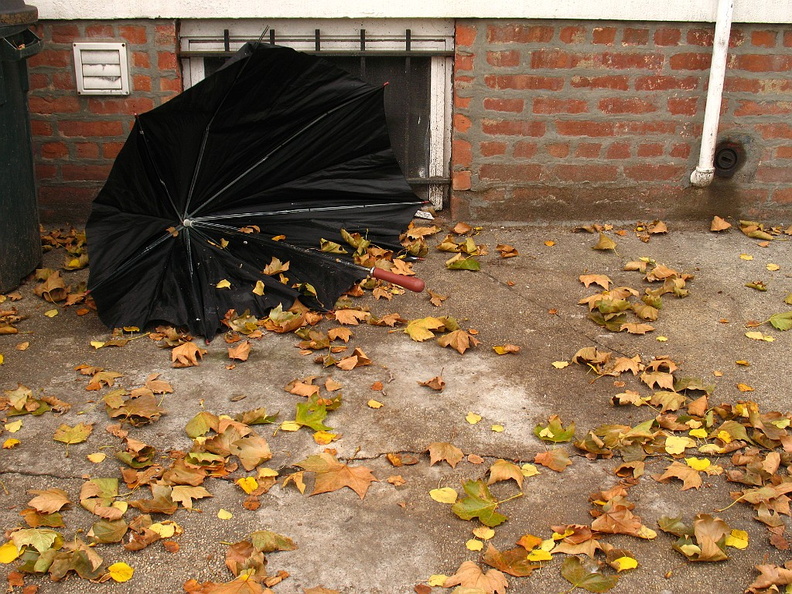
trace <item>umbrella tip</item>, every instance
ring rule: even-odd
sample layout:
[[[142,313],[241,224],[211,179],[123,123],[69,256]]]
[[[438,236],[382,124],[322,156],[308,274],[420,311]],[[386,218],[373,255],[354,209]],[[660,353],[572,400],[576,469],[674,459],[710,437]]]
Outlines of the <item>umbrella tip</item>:
[[[388,86],[390,84],[389,81],[385,81],[383,84],[383,86]]]

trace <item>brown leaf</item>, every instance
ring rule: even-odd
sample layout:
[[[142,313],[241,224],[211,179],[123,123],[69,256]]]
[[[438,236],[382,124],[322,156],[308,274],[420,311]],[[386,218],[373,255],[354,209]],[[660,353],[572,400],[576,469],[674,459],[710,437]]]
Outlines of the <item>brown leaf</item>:
[[[469,232],[473,230],[472,226],[464,222],[459,221],[452,229],[455,234],[462,235]]]
[[[460,462],[464,455],[460,449],[448,442],[434,442],[429,445],[428,450],[430,454],[430,466],[435,464],[437,462],[444,460],[453,468]]]
[[[435,376],[429,380],[422,382],[419,381],[418,384],[422,386],[428,387],[436,391],[442,391],[446,384],[441,376]]]
[[[606,290],[608,290],[612,282],[612,281],[607,275],[597,274],[587,274],[579,276],[579,280],[588,288],[592,284],[596,284],[600,286]]]
[[[477,588],[485,592],[485,594],[506,594],[506,590],[508,583],[503,573],[495,569],[489,570],[485,575],[478,565],[471,561],[465,561],[459,567],[456,573],[445,580],[443,587],[448,588],[458,585],[467,588]]]
[[[520,468],[515,464],[502,459],[499,459],[490,466],[489,471],[490,475],[487,484],[490,485],[501,481],[514,480],[522,490],[522,486],[524,477]]]
[[[659,482],[664,482],[671,478],[676,478],[683,481],[682,490],[687,490],[692,488],[699,489],[702,484],[701,474],[686,464],[674,461],[666,470],[662,475],[653,475],[653,478]]]
[[[243,361],[247,361],[251,350],[251,343],[247,340],[240,343],[233,347],[228,347],[228,355],[229,359],[234,360]]]
[[[496,549],[492,544],[488,544],[488,547],[482,559],[484,563],[502,572],[518,577],[524,577],[530,575],[539,565],[535,565],[528,561],[526,550],[523,548],[515,548],[501,552]]]
[[[514,247],[508,244],[498,244],[495,249],[500,253],[500,258],[509,258],[518,256],[519,254],[518,250]]]
[[[600,232],[598,241],[596,245],[592,247],[592,249],[604,251],[610,250],[614,250],[617,246],[616,242],[611,239],[607,236],[604,233]]]
[[[367,467],[362,466],[352,467],[340,462],[329,453],[324,452],[310,457],[296,465],[308,471],[315,472],[316,477],[313,491],[311,495],[335,491],[344,487],[348,487],[357,493],[359,497],[363,499],[371,483],[378,480]]]
[[[351,325],[359,325],[360,322],[366,320],[371,316],[370,312],[350,308],[348,309],[340,309],[335,311],[335,320],[342,324]]]
[[[341,340],[347,344],[353,335],[352,331],[348,328],[338,327],[328,330],[328,337],[331,341],[334,340]]]
[[[724,219],[716,215],[713,218],[710,226],[710,230],[714,232],[723,231],[728,229],[732,227],[731,223],[728,222]]]
[[[469,332],[459,329],[438,338],[437,343],[443,347],[451,347],[461,354],[464,354],[469,348],[477,346],[480,342],[479,340],[472,336]]]
[[[440,307],[444,301],[448,298],[448,296],[439,294],[434,292],[430,290],[426,290],[430,297],[430,303],[436,307]]]
[[[46,514],[51,514],[60,511],[66,505],[71,503],[66,492],[57,488],[51,488],[46,490],[32,490],[28,492],[36,496],[28,502],[28,505],[34,508],[41,513]]]
[[[535,454],[534,462],[557,472],[561,472],[568,466],[572,464],[567,451],[563,448],[558,448],[548,451]]]
[[[198,347],[195,343],[190,341],[182,344],[173,348],[171,352],[172,362],[172,366],[176,368],[184,368],[199,365],[199,361],[207,351]]]

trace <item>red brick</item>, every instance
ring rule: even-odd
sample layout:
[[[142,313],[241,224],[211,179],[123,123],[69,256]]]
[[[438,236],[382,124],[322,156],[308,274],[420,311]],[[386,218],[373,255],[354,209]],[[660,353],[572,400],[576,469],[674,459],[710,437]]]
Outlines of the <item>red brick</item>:
[[[782,159],[792,159],[792,146],[788,145],[786,146],[782,146],[777,148],[775,154],[775,158]]]
[[[612,144],[608,147],[605,153],[605,158],[610,159],[627,159],[631,158],[631,144],[622,142]]]
[[[642,158],[661,157],[664,153],[664,147],[662,144],[654,143],[649,143],[645,144],[639,144],[637,148],[637,156]]]
[[[71,43],[80,36],[79,28],[75,25],[71,24],[52,24],[50,29],[51,33],[51,41],[54,43]]]
[[[34,168],[35,170],[35,175],[37,180],[46,179],[51,179],[56,177],[57,173],[57,167],[54,165],[48,165],[37,163]]]
[[[763,93],[771,94],[786,93],[792,91],[792,81],[788,79],[776,79],[765,77],[763,77],[758,80],[758,92]]]
[[[474,61],[475,57],[473,54],[469,54],[457,52],[455,56],[454,63],[454,67],[455,71],[470,71],[474,69]]]
[[[85,32],[85,36],[91,38],[106,38],[110,39],[114,38],[114,31],[112,25],[100,24],[96,24],[87,26],[86,27]]]
[[[784,205],[792,205],[792,188],[778,188],[773,190],[771,198],[774,202]]]
[[[148,75],[137,74],[132,76],[133,90],[138,91],[142,91],[147,92],[152,90],[152,84],[151,77]]]
[[[491,142],[481,142],[479,145],[479,151],[482,156],[487,157],[502,155],[506,154],[507,144],[502,142],[489,141]]]
[[[637,98],[624,98],[615,97],[611,98],[606,98],[599,101],[598,106],[601,111],[606,114],[643,114],[657,111],[657,107],[649,101]]]
[[[158,68],[160,71],[165,70],[178,70],[178,60],[176,54],[172,52],[158,52],[157,57]]]
[[[454,139],[452,143],[452,163],[455,165],[459,165],[463,167],[470,167],[472,163],[472,147],[471,143],[465,140],[458,139]]]
[[[104,158],[113,159],[117,156],[124,144],[123,142],[106,142],[102,144],[102,157]]]
[[[616,127],[618,135],[636,135],[641,136],[653,134],[677,134],[678,132],[676,123],[672,121],[640,121],[633,121],[617,122]]]
[[[698,110],[698,103],[699,99],[695,97],[685,98],[677,98],[673,97],[668,99],[667,106],[669,113],[673,115],[685,115],[692,116],[697,114]]]
[[[102,181],[106,179],[111,168],[111,164],[101,165],[69,164],[64,164],[61,168],[62,176],[65,181]]]
[[[71,72],[61,72],[63,71],[53,73],[52,78],[53,84],[53,88],[57,90],[61,90],[76,91],[76,82],[74,74]]]
[[[457,131],[462,133],[466,132],[471,128],[472,122],[470,118],[462,114],[454,114],[453,119],[453,128]]]
[[[533,181],[538,180],[542,171],[542,166],[535,164],[518,164],[509,163],[505,164],[485,164],[480,167],[479,174],[479,178],[483,180],[494,180],[504,182],[510,181],[514,182]]]
[[[513,150],[513,157],[519,159],[530,159],[534,157],[538,151],[538,145],[533,142],[528,142],[522,141],[516,143]]]
[[[531,69],[551,69],[574,68],[581,62],[582,58],[580,54],[574,54],[559,49],[551,48],[535,50],[531,52],[530,61],[530,65]]]
[[[711,60],[711,54],[705,53],[694,53],[687,52],[673,55],[669,58],[669,64],[672,70],[706,70],[710,68]]]
[[[84,159],[94,159],[98,158],[100,153],[98,144],[94,143],[83,142],[75,144],[76,152],[76,157]]]
[[[563,88],[564,82],[564,78],[540,76],[524,74],[518,74],[516,75],[489,75],[485,76],[485,83],[488,87],[501,90],[505,89],[526,90],[547,90],[556,91]]]
[[[155,42],[158,47],[176,48],[176,29],[174,24],[168,24],[166,25],[157,25],[155,28]]]
[[[792,47],[792,30],[786,30],[788,31],[784,31],[783,38],[783,43],[784,47]]]
[[[654,35],[654,44],[660,46],[672,46],[679,45],[681,38],[681,30],[677,28],[664,27],[657,30]]]
[[[599,157],[602,146],[600,143],[579,143],[576,149],[574,156],[582,158],[595,158]]]
[[[595,27],[592,32],[592,41],[594,44],[613,45],[615,41],[616,33],[616,27]]]
[[[138,25],[119,26],[119,35],[131,44],[142,45],[146,44],[148,39],[146,27]]]
[[[792,180],[792,168],[788,167],[776,167],[762,166],[757,169],[755,177],[755,181],[762,183],[778,183],[789,184]]]
[[[47,89],[50,85],[50,78],[48,74],[36,73],[31,73],[29,76],[29,85],[31,90],[34,91],[43,89]]]
[[[671,150],[668,152],[671,157],[687,159],[690,155],[692,150],[691,146],[688,144],[680,143],[672,146]]]
[[[125,132],[122,123],[118,121],[78,121],[62,120],[58,122],[58,129],[63,136],[70,137],[85,137],[120,136]]]
[[[588,111],[587,101],[579,99],[558,99],[550,97],[537,97],[533,102],[533,113],[540,114],[577,113],[584,113]]]
[[[758,93],[762,90],[763,84],[764,81],[757,79],[751,79],[734,77],[730,74],[724,81],[724,92],[735,92]]]
[[[753,31],[751,34],[751,45],[758,47],[772,48],[776,46],[778,31],[770,31],[766,30],[764,31]]]
[[[38,96],[32,95],[28,97],[30,113],[44,114],[74,113],[80,111],[80,102],[77,97],[69,96]]]
[[[174,93],[170,98],[176,94],[180,93],[183,89],[182,80],[181,78],[167,78],[161,77],[159,80],[159,90],[164,91],[170,91]]]
[[[513,120],[494,120],[484,119],[482,122],[482,130],[485,134],[494,135],[526,136],[535,137],[542,137],[545,133],[546,127],[544,122],[535,121]]]
[[[492,65],[498,67],[508,67],[519,66],[520,62],[520,52],[516,50],[509,50],[507,51],[488,51],[486,55],[487,62]]]
[[[30,68],[46,67],[63,68],[71,68],[72,54],[69,50],[48,49],[45,47],[41,52],[27,59],[27,63]]]
[[[664,60],[664,56],[659,53],[604,53],[598,65],[603,68],[610,69],[628,69],[651,70],[658,70],[663,68]]]
[[[613,136],[615,133],[615,126],[613,122],[601,121],[557,121],[555,125],[557,133],[563,136],[605,137]]]
[[[729,66],[735,69],[753,72],[785,72],[792,68],[792,57],[778,54],[774,55],[756,54],[742,54],[733,56],[729,61]]]
[[[566,143],[553,143],[546,145],[545,149],[550,156],[557,158],[563,158],[567,157],[570,153],[570,145]]]
[[[687,43],[691,45],[710,47],[713,45],[714,35],[714,28],[708,28],[706,29],[693,29],[689,30],[686,37],[687,39]]]
[[[773,115],[786,115],[792,113],[792,102],[758,101],[745,100],[739,101],[739,105],[734,112],[734,116],[750,116]]]
[[[59,159],[67,156],[69,152],[66,144],[62,142],[46,142],[41,145],[41,156],[45,159]]]
[[[630,179],[643,182],[648,181],[670,181],[681,180],[689,173],[684,165],[656,165],[640,164],[642,165],[624,166],[624,173]]]
[[[569,44],[581,44],[586,42],[586,28],[581,26],[568,26],[560,29],[559,37],[562,42]]]
[[[33,136],[40,137],[47,137],[52,136],[53,132],[52,126],[50,122],[45,121],[31,118],[31,132]]]
[[[154,106],[154,102],[151,98],[139,96],[140,97],[112,98],[107,98],[103,99],[93,98],[89,99],[89,108],[91,113],[107,115],[110,114],[125,114],[130,115],[142,113],[151,110]]]
[[[627,76],[612,76],[589,77],[577,76],[572,77],[570,81],[571,86],[575,88],[602,89],[621,90],[629,90],[629,84]]]
[[[637,91],[654,91],[677,90],[696,90],[699,86],[700,78],[695,76],[685,77],[678,77],[659,75],[651,76],[640,76],[636,78],[635,87]]]
[[[478,31],[476,27],[457,23],[455,31],[455,43],[457,47],[462,46],[472,46],[475,42]]]
[[[140,68],[150,68],[151,63],[148,53],[144,52],[132,52],[133,66]]]
[[[454,99],[454,107],[460,109],[465,109],[469,108],[471,101],[471,97],[465,97],[455,94]]]
[[[524,110],[524,99],[511,99],[489,98],[484,98],[483,105],[486,110],[505,112],[520,113]]]
[[[471,177],[471,171],[454,171],[452,174],[452,189],[459,191],[469,190],[472,186]]]
[[[618,167],[612,165],[570,164],[560,164],[550,168],[550,173],[552,177],[560,181],[580,183],[585,182],[610,182],[615,181],[618,177]]]
[[[507,43],[511,42],[518,43],[547,43],[551,41],[553,37],[555,29],[550,26],[528,25],[506,25],[502,26],[490,26],[488,29],[488,41],[491,43]]]
[[[622,45],[644,45],[648,44],[650,32],[649,29],[625,28],[622,39]]]

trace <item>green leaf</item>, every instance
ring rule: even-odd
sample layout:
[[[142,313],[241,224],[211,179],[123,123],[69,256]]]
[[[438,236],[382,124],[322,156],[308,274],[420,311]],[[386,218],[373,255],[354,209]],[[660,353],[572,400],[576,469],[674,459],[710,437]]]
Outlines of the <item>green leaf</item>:
[[[534,432],[535,436],[544,441],[559,443],[571,441],[575,436],[575,423],[571,422],[565,429],[558,415],[552,415],[548,420],[548,425],[542,425],[540,424],[535,427]]]
[[[348,252],[339,244],[335,242],[322,238],[320,238],[320,250],[321,252],[337,254],[347,254]]]
[[[473,257],[465,257],[460,253],[445,262],[445,264],[447,269],[452,270],[462,270],[479,271],[481,267],[480,262]]]
[[[328,431],[332,429],[321,422],[327,417],[327,409],[326,405],[318,403],[315,395],[309,401],[296,404],[296,411],[295,422],[302,426],[306,426],[316,431]]]
[[[121,542],[128,529],[128,525],[126,521],[122,519],[116,520],[109,520],[103,519],[94,523],[88,535],[93,542],[105,544]]]
[[[80,423],[73,427],[63,424],[57,429],[53,437],[54,440],[67,444],[76,444],[85,442],[93,431],[93,424]]]
[[[188,436],[193,439],[206,434],[211,430],[217,431],[219,424],[219,418],[215,415],[207,411],[202,411],[197,414],[186,424],[185,429]]]
[[[250,536],[250,541],[257,550],[265,554],[277,551],[290,551],[298,548],[292,539],[274,532],[267,530],[254,531]]]
[[[675,518],[664,516],[658,519],[658,525],[662,531],[675,535],[676,537],[692,536],[694,532],[692,527],[685,525],[681,517],[679,518]]]
[[[792,329],[792,311],[774,314],[769,318],[769,323],[774,327],[779,330],[784,331]]]
[[[492,495],[485,483],[479,480],[475,481],[469,480],[464,483],[463,487],[468,496],[458,501],[451,508],[454,513],[462,519],[469,520],[476,517],[485,525],[490,527],[494,527],[499,525],[506,521],[507,517],[495,511],[500,502]]]
[[[577,556],[570,556],[565,558],[562,564],[561,571],[562,576],[575,587],[582,588],[590,592],[599,593],[608,591],[617,585],[618,581],[618,576],[612,575],[604,575],[596,571],[592,571],[585,566]]]

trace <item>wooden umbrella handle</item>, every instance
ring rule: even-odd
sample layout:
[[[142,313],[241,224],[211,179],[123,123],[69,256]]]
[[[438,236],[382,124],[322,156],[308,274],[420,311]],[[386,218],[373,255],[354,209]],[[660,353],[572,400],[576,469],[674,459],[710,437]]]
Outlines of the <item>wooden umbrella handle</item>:
[[[396,284],[414,292],[422,292],[425,287],[425,282],[420,278],[401,275],[376,267],[371,270],[371,275],[375,278]]]

